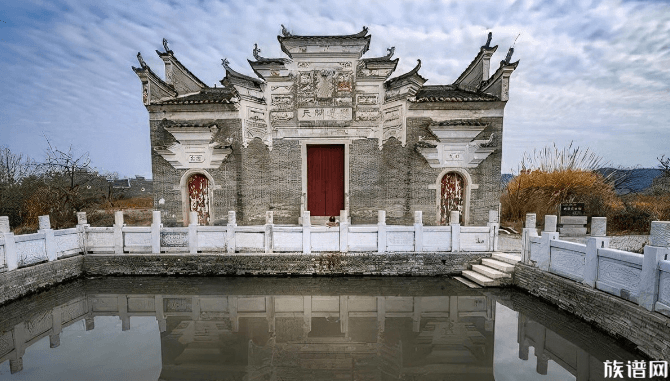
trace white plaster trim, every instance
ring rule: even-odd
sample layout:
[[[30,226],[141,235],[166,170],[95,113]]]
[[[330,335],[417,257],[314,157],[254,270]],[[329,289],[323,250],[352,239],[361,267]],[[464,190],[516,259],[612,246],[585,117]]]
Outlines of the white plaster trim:
[[[181,192],[182,204],[182,218],[184,226],[188,226],[189,218],[188,218],[190,202],[189,203],[188,184],[187,179],[194,174],[202,174],[208,178],[208,191],[210,218],[210,224],[215,221],[215,212],[213,208],[214,189],[220,189],[220,185],[216,187],[214,179],[205,169],[189,169],[181,176],[179,188]]]
[[[351,139],[306,139],[304,140],[299,140],[301,147],[301,176],[302,192],[300,212],[300,217],[307,209],[307,145],[344,145],[344,207],[347,212],[349,212],[349,176],[350,169],[349,159]]]
[[[428,189],[435,189],[436,199],[435,209],[436,211],[436,225],[440,225],[440,214],[441,192],[441,180],[447,173],[452,172],[457,173],[463,177],[465,183],[464,196],[463,226],[467,226],[469,223],[469,216],[471,193],[471,189],[478,189],[479,184],[473,184],[471,176],[465,169],[461,168],[452,167],[450,168],[445,168],[437,177],[434,187]]]

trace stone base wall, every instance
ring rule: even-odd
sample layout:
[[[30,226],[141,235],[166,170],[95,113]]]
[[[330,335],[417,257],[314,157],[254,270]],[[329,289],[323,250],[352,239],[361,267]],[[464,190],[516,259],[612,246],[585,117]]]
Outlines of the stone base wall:
[[[83,268],[84,256],[79,255],[74,257],[39,264],[25,268],[21,268],[11,271],[0,273],[0,305],[5,303],[48,288],[66,281],[80,277],[83,273]]]
[[[182,275],[205,276],[235,275],[262,276],[302,275],[347,276],[365,275],[376,276],[437,276],[458,274],[467,268],[468,264],[485,257],[489,257],[491,253],[473,253],[443,254],[427,253],[417,254],[413,253],[375,254],[326,253],[316,254],[240,254],[198,255],[152,254],[130,255],[85,255],[84,266],[86,275]]]
[[[540,270],[534,267],[519,263],[515,266],[514,279],[514,284],[527,291],[532,295],[539,297],[581,318],[616,337],[622,337],[632,342],[642,352],[655,359],[662,360],[670,358],[670,319],[658,313],[649,311],[633,303],[579,283]]]

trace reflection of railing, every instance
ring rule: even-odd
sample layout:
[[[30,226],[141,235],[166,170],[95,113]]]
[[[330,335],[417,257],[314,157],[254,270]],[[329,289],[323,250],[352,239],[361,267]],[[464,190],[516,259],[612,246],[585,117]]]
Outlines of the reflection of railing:
[[[0,217],[0,270],[11,270],[72,255],[87,253],[146,253],[177,252],[195,254],[199,252],[257,252],[261,253],[288,252],[308,253],[317,252],[477,252],[496,251],[498,232],[497,212],[490,213],[490,223],[482,227],[461,226],[457,223],[446,226],[423,226],[421,211],[415,212],[415,223],[411,226],[386,225],[386,213],[380,210],[378,225],[350,225],[346,211],[341,212],[340,223],[333,226],[311,226],[308,210],[303,213],[301,226],[284,226],[274,225],[272,212],[266,212],[266,225],[248,226],[237,226],[235,212],[229,212],[227,226],[198,226],[196,212],[190,212],[191,224],[187,227],[162,227],[160,211],[153,211],[153,224],[149,227],[137,227],[125,226],[122,212],[116,212],[114,227],[92,227],[87,224],[85,213],[78,213],[78,224],[76,228],[57,230],[50,229],[49,216],[40,216],[40,229],[38,233],[15,236],[10,232],[7,217]]]
[[[581,244],[559,240],[559,235],[556,231],[556,216],[546,216],[544,232],[538,237],[535,225],[535,216],[531,214],[527,218],[522,240],[523,244],[522,252],[524,262],[535,266],[542,270],[565,277],[638,304],[650,311],[655,311],[670,316],[670,261],[667,257],[670,253],[670,222],[655,221],[651,223],[651,231],[650,244],[644,247],[644,254],[640,254],[608,248],[609,240],[605,235],[606,229],[606,219],[602,217],[592,217],[591,235],[585,244]]]
[[[137,316],[156,316],[160,332],[166,332],[169,318],[181,322],[166,333],[175,336],[187,335],[180,341],[194,340],[199,343],[221,341],[221,333],[231,334],[240,332],[241,320],[265,319],[268,325],[260,330],[272,334],[267,342],[255,343],[248,341],[248,370],[256,375],[268,373],[274,357],[276,343],[281,342],[282,348],[301,351],[303,341],[313,348],[327,347],[341,352],[353,347],[356,353],[368,352],[381,357],[383,361],[396,361],[390,369],[400,374],[402,366],[402,347],[400,343],[379,345],[387,318],[411,319],[413,332],[419,333],[422,319],[433,321],[473,322],[480,319],[487,323],[495,321],[492,299],[482,295],[454,296],[420,296],[302,295],[161,295],[89,293],[71,299],[65,303],[32,313],[28,317],[18,316],[2,323],[0,329],[0,363],[9,360],[12,374],[23,369],[22,357],[27,347],[49,335],[52,349],[60,345],[60,334],[63,328],[85,318],[86,331],[94,329],[94,316],[117,316],[122,320],[122,331],[130,330],[130,318]],[[345,335],[340,342],[331,332],[309,337],[312,319],[330,317],[340,321],[340,332]],[[349,326],[361,321],[376,322],[377,347],[356,340],[357,331]],[[428,330],[420,333],[421,338],[435,336],[433,345],[441,345],[444,333],[440,330]],[[457,338],[467,341],[473,334],[467,330],[461,330],[445,341],[453,344]],[[481,346],[493,350],[492,324],[480,324],[489,331],[489,340]],[[300,324],[287,324],[287,320],[298,320]],[[287,336],[287,329],[298,332]],[[478,364],[482,366],[492,368],[492,364]],[[197,339],[192,336],[195,331]]]

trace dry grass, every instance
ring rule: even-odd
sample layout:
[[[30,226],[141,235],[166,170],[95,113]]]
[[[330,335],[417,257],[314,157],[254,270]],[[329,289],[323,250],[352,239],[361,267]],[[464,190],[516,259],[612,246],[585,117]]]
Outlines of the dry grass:
[[[88,221],[92,226],[112,226],[114,223],[114,213],[117,211],[124,211],[124,223],[128,225],[137,226],[150,226],[152,221],[153,197],[137,197],[135,198],[123,199],[113,202],[113,204],[106,204],[103,209],[98,209],[87,211]]]
[[[623,208],[608,215],[608,230],[615,234],[649,234],[650,230],[650,225],[652,221],[666,221],[670,220],[670,194],[652,195],[627,195],[622,197]]]
[[[598,173],[585,170],[566,169],[550,172],[539,170],[524,170],[508,184],[501,198],[502,208],[502,219],[519,229],[527,213],[536,213],[538,222],[542,223],[546,214],[557,214],[560,203],[571,202],[584,202],[587,214],[591,216],[602,216],[611,211],[623,209],[623,204],[616,195],[612,186]]]

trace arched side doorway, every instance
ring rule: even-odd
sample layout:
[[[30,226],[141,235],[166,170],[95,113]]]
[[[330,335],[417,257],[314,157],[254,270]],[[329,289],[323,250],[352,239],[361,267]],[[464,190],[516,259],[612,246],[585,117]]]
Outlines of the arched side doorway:
[[[182,208],[184,225],[188,225],[189,221],[189,212],[193,211],[197,212],[199,225],[208,225],[213,221],[212,200],[214,185],[213,178],[206,171],[200,170],[189,170],[182,177],[180,186],[182,195]]]
[[[441,226],[449,224],[450,212],[455,210],[460,212],[460,219],[459,223],[467,226],[469,210],[469,200],[471,185],[471,180],[469,174],[464,171],[456,169],[449,169],[444,171],[438,176],[436,189],[437,189],[438,222]]]

